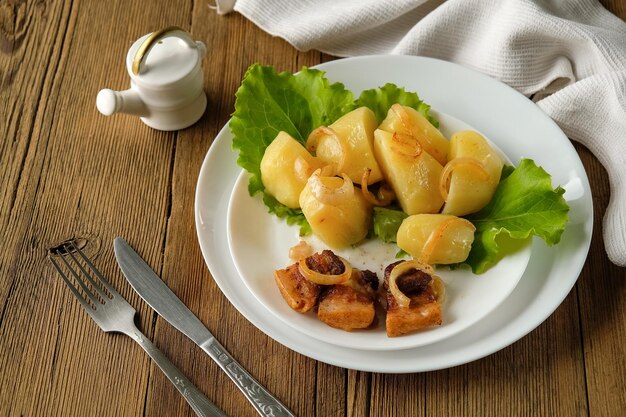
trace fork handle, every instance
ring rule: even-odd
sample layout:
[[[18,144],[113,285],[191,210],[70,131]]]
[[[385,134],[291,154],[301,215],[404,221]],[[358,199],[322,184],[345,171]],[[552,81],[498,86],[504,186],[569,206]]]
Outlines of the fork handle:
[[[171,362],[145,335],[135,328],[124,332],[138,343],[154,361],[182,395],[197,415],[203,417],[229,417],[214,404]]]

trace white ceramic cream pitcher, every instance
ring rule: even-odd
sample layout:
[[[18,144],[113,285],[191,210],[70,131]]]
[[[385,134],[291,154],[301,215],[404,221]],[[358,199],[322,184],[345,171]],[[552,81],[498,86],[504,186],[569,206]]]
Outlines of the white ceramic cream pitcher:
[[[172,26],[146,35],[137,40],[128,51],[126,59],[126,67],[131,79],[131,87],[124,91],[102,90],[98,93],[96,103],[99,111],[107,116],[117,113],[125,113],[139,116],[144,123],[155,129],[169,131],[185,128],[197,122],[206,109],[207,99],[203,87],[202,59],[206,53],[206,47],[202,42],[193,40],[187,32],[180,28]]]

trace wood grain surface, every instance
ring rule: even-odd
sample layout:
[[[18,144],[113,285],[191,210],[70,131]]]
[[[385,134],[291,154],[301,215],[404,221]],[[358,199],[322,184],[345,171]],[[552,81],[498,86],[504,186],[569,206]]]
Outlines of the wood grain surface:
[[[82,310],[46,260],[46,249],[71,236],[89,236],[90,250],[101,270],[138,311],[138,325],[209,398],[231,416],[256,416],[253,409],[219,368],[197,347],[157,315],[133,292],[116,267],[111,242],[116,235],[124,236],[243,366],[299,416],[626,416],[626,270],[608,262],[600,235],[602,216],[609,199],[608,177],[602,166],[584,147],[576,146],[592,184],[595,219],[590,255],[575,287],[555,313],[530,334],[505,349],[475,362],[441,371],[400,375],[369,373],[343,369],[312,360],[280,345],[255,328],[230,304],[213,281],[200,253],[194,225],[194,192],[201,163],[214,138],[233,112],[234,94],[248,65],[258,61],[290,72],[334,58],[315,51],[299,52],[282,40],[267,35],[237,13],[219,17],[204,1],[34,1],[2,0],[0,10],[0,416],[194,416],[192,410],[150,359],[129,337],[103,333]],[[178,132],[160,132],[146,127],[136,117],[121,115],[105,118],[95,109],[95,97],[100,88],[126,89],[129,81],[123,65],[127,49],[138,36],[173,24],[181,26],[206,43],[209,53],[203,64],[209,109],[198,124]],[[626,19],[626,1],[603,1],[603,5]]]

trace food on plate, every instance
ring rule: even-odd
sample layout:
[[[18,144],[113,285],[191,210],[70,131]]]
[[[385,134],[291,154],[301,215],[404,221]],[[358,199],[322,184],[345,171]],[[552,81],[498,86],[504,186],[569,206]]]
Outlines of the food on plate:
[[[260,194],[270,213],[300,227],[301,236],[314,232],[331,247],[343,247],[359,243],[371,230],[371,236],[386,242],[402,240],[397,234],[402,220],[406,215],[439,213],[462,216],[476,227],[470,253],[464,261],[478,275],[499,261],[507,252],[497,242],[497,236],[502,233],[513,239],[525,239],[534,234],[551,245],[558,243],[567,222],[568,207],[563,198],[563,188],[552,186],[549,174],[529,160],[522,159],[517,168],[503,166],[490,144],[476,132],[459,132],[449,142],[437,128],[439,124],[427,105],[414,93],[391,84],[363,91],[357,98],[340,83],[331,83],[320,70],[304,68],[297,74],[279,73],[272,67],[254,64],[248,70],[236,95],[235,110],[230,125],[233,136],[233,148],[239,152],[238,163],[251,174],[248,189],[251,195]],[[424,241],[422,247],[431,248],[434,255],[442,250],[448,234],[458,228],[447,225],[441,237],[434,233],[431,245]],[[435,256],[420,253],[409,245],[412,256],[435,262]],[[315,193],[304,178],[319,169],[323,170],[313,180]],[[285,135],[292,137],[284,149],[279,146]],[[371,129],[374,129],[373,162],[371,148]],[[274,168],[284,162],[285,172]],[[349,195],[356,196],[350,202],[342,196]],[[465,251],[467,239],[463,237],[461,245]],[[335,210],[339,201],[343,201],[341,210]],[[304,148],[307,143],[315,156]],[[383,179],[376,171],[377,164]]]
[[[391,106],[387,116],[382,122],[378,128],[386,132],[409,136],[415,139],[419,144],[421,148],[434,158],[442,165],[447,164],[450,144],[443,134],[422,114],[413,108],[396,103]]]
[[[299,259],[297,262],[299,270],[303,277],[319,285],[330,285],[343,284],[349,281],[353,271],[351,264],[344,259],[336,255],[331,250],[325,250],[320,253],[316,253],[308,257]]]
[[[443,166],[421,147],[419,142],[411,136],[395,132],[391,133],[383,130],[377,129],[374,134],[374,152],[386,179],[394,191],[400,206],[404,212],[410,215],[420,213],[437,213],[443,204],[443,200],[438,187]]]
[[[380,181],[383,177],[377,162],[374,157],[373,146],[373,133],[377,126],[377,122],[373,111],[366,107],[361,107],[346,114],[327,127],[323,126],[317,128],[309,135],[306,148],[315,153],[319,160],[333,167],[336,174],[345,173],[355,184],[360,184],[365,171],[369,170],[369,184]]]
[[[435,275],[431,266],[415,260],[395,262],[385,268],[382,294],[379,293],[379,279],[373,271],[353,269],[349,262],[329,250],[325,250],[300,259],[285,269],[276,270],[274,274],[276,283],[282,296],[291,308],[301,314],[317,309],[317,318],[331,327],[347,331],[370,328],[375,321],[377,300],[381,300],[385,304],[386,316],[385,320],[387,335],[393,337],[437,326],[442,324],[442,304],[445,291],[443,281]]]
[[[487,205],[491,199],[499,183],[503,164],[502,160],[492,148],[482,135],[474,131],[467,130],[455,133],[451,138],[450,155],[450,160],[444,167],[440,182],[441,192],[445,202],[442,213],[460,216],[470,214],[478,211]]]
[[[328,249],[302,258],[287,268],[275,271],[275,280],[281,294],[290,307],[299,313],[305,313],[316,307],[319,320],[333,327],[345,330],[363,329],[371,325],[375,317],[375,298],[378,287],[378,278],[374,272],[356,270],[344,259],[338,256]]]
[[[350,279],[345,283],[331,286],[323,291],[319,302],[317,315],[319,320],[332,327],[348,331],[358,329],[365,329],[373,324],[375,317],[375,303],[377,291],[379,284],[378,278],[375,273],[368,271],[353,270]]]
[[[396,199],[395,191],[384,181],[380,182],[376,188],[378,189],[372,192],[369,185],[370,170],[366,170],[363,175],[361,185],[361,192],[364,197],[372,206],[381,207],[391,205]]]
[[[465,261],[470,251],[474,238],[475,226],[467,220],[453,215],[435,214],[418,214],[407,217],[403,220],[397,232],[397,245],[415,259],[427,264],[451,264]]]
[[[281,203],[290,208],[300,208],[299,197],[309,177],[314,171],[323,165],[300,144],[286,132],[281,131],[271,143],[266,148],[260,163],[260,170],[264,187]]]
[[[415,261],[398,261],[385,268],[384,287],[386,291],[386,332],[389,337],[394,337],[440,325],[442,324],[442,303],[444,295],[444,289],[443,282],[435,276],[431,266]]]
[[[302,258],[305,258],[311,255],[313,250],[311,246],[304,240],[300,240],[296,245],[290,248],[289,253],[289,258],[294,261],[298,261]]]
[[[317,304],[320,293],[321,287],[317,284],[304,278],[300,271],[297,263],[283,269],[274,271],[275,281],[279,289],[281,294],[287,303],[293,310],[304,313],[314,308]]]
[[[346,174],[342,174],[342,178],[333,176],[323,176],[320,171],[316,171],[308,180],[300,196],[299,202],[303,213],[313,231],[324,243],[333,248],[341,248],[357,243],[366,237],[371,223],[371,205],[365,199],[361,193],[356,191],[353,183]]]

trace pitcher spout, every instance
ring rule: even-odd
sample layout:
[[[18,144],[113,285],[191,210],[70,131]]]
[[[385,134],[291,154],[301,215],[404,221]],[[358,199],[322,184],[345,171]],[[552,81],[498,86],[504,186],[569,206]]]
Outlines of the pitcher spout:
[[[148,109],[137,93],[134,89],[130,89],[123,91],[114,91],[110,89],[103,89],[98,93],[96,101],[97,108],[103,115],[108,116],[117,113],[122,113],[140,116],[148,116]]]

